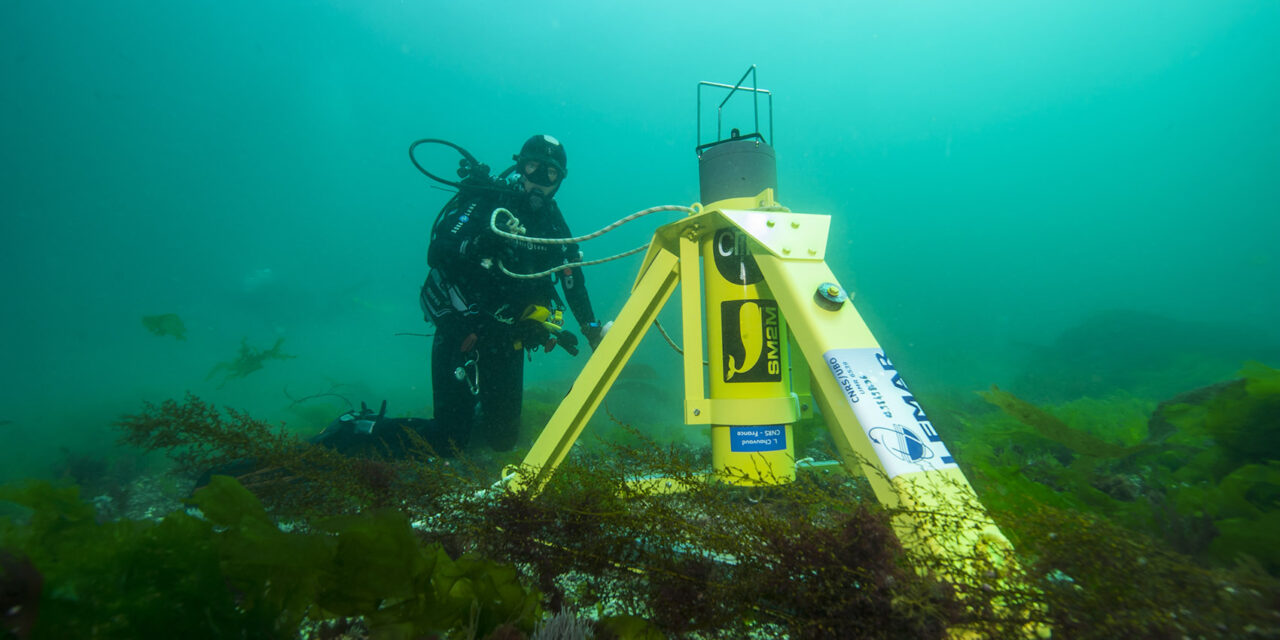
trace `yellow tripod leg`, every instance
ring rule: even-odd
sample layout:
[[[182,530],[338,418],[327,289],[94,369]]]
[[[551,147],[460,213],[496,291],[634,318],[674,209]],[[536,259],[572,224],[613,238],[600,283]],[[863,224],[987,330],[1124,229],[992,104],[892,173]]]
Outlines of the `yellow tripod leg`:
[[[679,280],[678,257],[665,249],[651,250],[644,269],[628,300],[567,394],[521,464],[525,473],[519,474],[512,480],[512,489],[528,488],[539,491],[565,457],[587,422],[595,411],[643,336],[672,293]]]
[[[850,301],[833,309],[818,302],[819,287],[838,282],[823,260],[784,259],[762,251],[755,258],[776,299],[813,374],[811,385],[832,435],[851,470],[854,466],[851,454],[861,464],[880,503],[899,510],[894,525],[905,548],[940,559],[953,580],[974,579],[974,562],[985,563],[999,571],[1017,569],[1010,543],[996,526],[922,410]]]

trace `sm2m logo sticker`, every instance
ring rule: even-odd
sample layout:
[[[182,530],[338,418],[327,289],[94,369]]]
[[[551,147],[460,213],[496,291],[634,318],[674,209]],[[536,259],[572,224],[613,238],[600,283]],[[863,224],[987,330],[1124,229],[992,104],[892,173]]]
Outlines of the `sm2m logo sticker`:
[[[776,382],[781,380],[780,327],[780,315],[776,302],[771,299],[724,301],[721,305],[721,321],[724,382]]]

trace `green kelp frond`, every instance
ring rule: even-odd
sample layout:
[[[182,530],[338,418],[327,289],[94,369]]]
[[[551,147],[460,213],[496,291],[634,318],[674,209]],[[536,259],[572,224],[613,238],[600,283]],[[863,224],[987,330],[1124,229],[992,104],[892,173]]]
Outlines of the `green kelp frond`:
[[[1204,508],[1216,518],[1257,518],[1280,507],[1280,461],[1270,461],[1267,465],[1251,464],[1240,467],[1222,479],[1217,485],[1217,490],[1211,499],[1204,501]]]
[[[141,322],[146,329],[157,336],[172,336],[178,340],[187,340],[185,335],[186,329],[184,323],[178,315],[171,313],[158,315],[143,316]]]
[[[1162,491],[1158,482],[1139,470],[1143,453],[1159,451],[1160,445],[1148,438],[1144,412],[1150,403],[1125,395],[1101,399],[1083,398],[1054,407],[1054,414],[993,386],[992,391],[978,394],[1001,411],[975,423],[979,430],[969,438],[986,440],[983,446],[964,445],[973,453],[960,459],[977,470],[974,479],[989,508],[1017,511],[1039,504],[1097,513],[1140,531],[1153,531],[1157,522],[1149,499]],[[1124,442],[1139,442],[1132,447],[1102,439],[1099,433],[1114,434]]]
[[[1280,573],[1280,511],[1270,511],[1257,518],[1227,518],[1213,522],[1220,534],[1210,543],[1210,553],[1219,560],[1225,562],[1239,561],[1244,558],[1251,558],[1272,574]]]
[[[993,385],[989,392],[978,392],[986,401],[1000,408],[1007,414],[1022,423],[1033,428],[1041,436],[1067,447],[1077,454],[1101,458],[1121,458],[1141,450],[1142,446],[1128,447],[1108,442],[1080,429],[1071,427],[1067,423],[1044,410],[1019,398],[1012,393],[1004,391]]]
[[[284,338],[278,338],[273,347],[268,350],[263,350],[247,345],[247,338],[242,338],[241,344],[237,358],[231,361],[221,362],[215,365],[206,376],[206,380],[210,380],[220,372],[225,372],[219,388],[223,387],[232,379],[245,377],[263,367],[266,360],[272,359],[283,360],[297,357],[280,351]]]
[[[1269,398],[1280,394],[1280,369],[1276,369],[1255,361],[1249,361],[1244,364],[1238,375],[1246,381],[1246,390],[1251,396],[1259,398]]]
[[[511,566],[465,556],[454,561],[439,545],[420,541],[404,515],[382,510],[329,522],[325,531],[282,530],[266,518],[263,505],[230,477],[217,476],[190,501],[204,512],[207,521],[176,510],[160,522],[123,520],[100,523],[90,516],[93,506],[74,500],[75,489],[54,489],[42,483],[0,489],[0,499],[17,502],[32,512],[23,523],[0,517],[0,548],[12,549],[31,559],[44,577],[45,587],[33,638],[181,638],[193,640],[227,638],[298,639],[301,622],[361,617],[374,638],[416,638],[451,632],[450,638],[484,638],[504,624],[528,634],[542,615],[539,592],[520,585]]]
[[[1266,464],[1247,464],[1236,469],[1216,483],[1209,481],[1183,483],[1171,496],[1180,513],[1210,521],[1218,534],[1209,542],[1209,553],[1220,561],[1231,562],[1245,554],[1256,559],[1270,571],[1280,573],[1280,461],[1272,461]]]
[[[1125,447],[1136,447],[1143,444],[1155,444],[1162,440],[1161,434],[1151,433],[1149,427],[1149,418],[1157,403],[1151,400],[1119,392],[1102,398],[1083,397],[1052,406],[1052,413],[1068,425],[1088,433],[1108,442],[1113,442]]]
[[[1269,571],[1280,573],[1280,371],[1256,362],[1247,362],[1239,372],[1239,379],[1187,391],[1159,405],[1151,418],[1152,425],[1175,432],[1167,441],[1170,446],[1158,456],[1153,472],[1164,475],[1168,507],[1163,515],[1171,531],[1183,530],[1195,534],[1178,545],[1191,552],[1207,555],[1222,563],[1252,557]]]
[[[1253,361],[1242,366],[1238,379],[1186,391],[1158,405],[1149,417],[1145,435],[1137,417],[1145,401],[1130,398],[1082,399],[1053,407],[1053,414],[996,388],[982,397],[1028,429],[1007,434],[1007,418],[975,422],[977,445],[967,444],[965,462],[976,470],[974,479],[988,506],[995,511],[1019,512],[1037,502],[1045,506],[1084,511],[1163,540],[1170,547],[1208,564],[1223,565],[1248,556],[1269,571],[1280,573],[1280,455],[1280,371]],[[1027,536],[1015,523],[1013,534],[1023,540]],[[1120,443],[1109,442],[1105,434],[1115,434]]]
[[[32,513],[23,521],[0,519],[0,547],[17,550],[31,559],[44,577],[44,589],[32,638],[120,638],[175,637],[212,640],[223,634],[245,633],[245,637],[284,638],[272,615],[239,609],[221,574],[218,556],[211,542],[212,526],[182,512],[173,513],[162,522],[122,520],[97,523],[92,505],[78,500],[76,488],[57,489],[44,482],[32,482],[22,486],[7,486],[0,493],[0,499],[24,505]]]
[[[1168,423],[1189,437],[1198,435],[1210,437],[1221,450],[1220,460],[1211,471],[1215,478],[1223,476],[1242,464],[1259,463],[1280,459],[1280,371],[1257,362],[1249,362],[1239,371],[1240,379],[1194,390],[1177,396],[1161,404],[1152,417],[1153,424],[1159,422]]]
[[[668,637],[655,625],[637,616],[622,615],[601,619],[600,628],[612,633],[622,640],[664,640]],[[553,636],[550,638],[559,638],[559,636]]]

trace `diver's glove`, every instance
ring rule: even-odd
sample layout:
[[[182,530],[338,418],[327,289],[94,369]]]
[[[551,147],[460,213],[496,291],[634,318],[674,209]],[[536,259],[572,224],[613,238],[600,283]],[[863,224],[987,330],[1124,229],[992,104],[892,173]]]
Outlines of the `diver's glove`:
[[[593,352],[598,347],[603,337],[611,327],[614,322],[610,321],[602,325],[597,321],[594,321],[581,325],[580,329]]]
[[[528,321],[517,324],[517,338],[514,344],[515,348],[530,351],[536,351],[540,348],[547,352],[551,351],[558,345],[572,356],[579,355],[579,340],[574,334],[568,331],[550,331],[540,324]]]
[[[558,344],[573,357],[579,354],[579,339],[572,333],[567,331],[563,331],[558,334],[553,336],[554,342],[546,348],[549,352],[555,344]]]
[[[574,357],[578,354],[578,338],[573,334],[564,330],[564,318],[561,310],[538,305],[528,305],[516,326],[516,335],[515,348],[535,351],[540,347],[549,352],[558,344]]]

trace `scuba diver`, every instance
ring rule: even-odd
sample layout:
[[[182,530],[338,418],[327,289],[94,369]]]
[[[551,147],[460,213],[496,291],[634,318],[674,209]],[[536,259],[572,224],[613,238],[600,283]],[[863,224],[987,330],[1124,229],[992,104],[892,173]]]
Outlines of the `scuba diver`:
[[[496,451],[508,451],[516,445],[522,408],[524,358],[530,353],[559,346],[572,355],[578,355],[578,337],[563,328],[564,303],[554,287],[558,283],[588,345],[594,350],[607,330],[595,318],[579,265],[581,254],[574,243],[549,244],[500,236],[491,228],[495,222],[529,239],[564,239],[572,236],[554,197],[568,172],[565,148],[553,136],[537,135],[528,139],[514,158],[515,164],[497,177],[460,146],[438,139],[419,140],[410,147],[410,158],[425,175],[459,190],[439,212],[431,231],[428,253],[429,272],[419,295],[425,321],[435,325],[431,362],[434,418],[387,418],[385,400],[376,412],[365,404],[344,414],[308,442],[351,456],[402,458],[416,451],[411,431],[425,440],[438,455],[449,456],[468,447],[479,426],[485,443]],[[458,182],[441,179],[422,168],[412,154],[423,143],[443,144],[462,153]],[[234,461],[204,472],[195,486],[204,486],[213,474],[240,475],[259,469],[258,461],[251,458]],[[541,277],[518,277],[547,272]]]
[[[457,194],[445,205],[432,228],[428,253],[429,272],[419,297],[425,320],[435,325],[431,363],[434,415],[433,443],[444,440],[460,450],[469,445],[477,426],[486,444],[498,451],[510,450],[516,444],[522,408],[523,370],[525,353],[560,346],[571,354],[577,354],[577,337],[563,329],[564,300],[579,324],[580,332],[594,351],[604,333],[593,312],[578,262],[582,257],[575,244],[544,244],[500,236],[491,228],[494,224],[529,238],[570,238],[570,231],[554,198],[567,174],[567,157],[563,145],[551,135],[536,135],[525,141],[512,166],[495,180],[487,177],[488,169],[464,154]],[[517,276],[548,272],[543,278]],[[564,295],[563,302],[554,287],[558,283]]]
[[[406,428],[425,439],[438,454],[446,456],[470,446],[474,431],[481,430],[484,443],[496,451],[508,451],[516,445],[522,409],[524,359],[534,351],[560,346],[572,355],[578,354],[578,337],[563,328],[565,303],[579,323],[580,332],[594,351],[606,329],[597,321],[585,286],[578,247],[570,243],[539,243],[537,239],[565,239],[572,236],[554,197],[567,174],[567,157],[563,145],[551,135],[534,135],[512,156],[515,164],[496,177],[461,146],[439,139],[418,140],[410,148],[410,160],[429,178],[458,189],[433,222],[428,249],[428,273],[418,298],[426,321],[435,326],[431,359],[434,418],[386,418],[385,401],[377,414],[365,405],[342,416],[311,442],[353,455],[381,454],[400,458],[407,450]],[[429,143],[452,147],[462,155],[458,171],[461,181],[444,180],[421,167],[413,154],[417,146]],[[492,229],[496,225],[522,238],[504,237]]]

